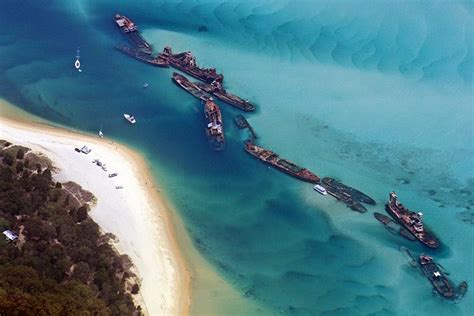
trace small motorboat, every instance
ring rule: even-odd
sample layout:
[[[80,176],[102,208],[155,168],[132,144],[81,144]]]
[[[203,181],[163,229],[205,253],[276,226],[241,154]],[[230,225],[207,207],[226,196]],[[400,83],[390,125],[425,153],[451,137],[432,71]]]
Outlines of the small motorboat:
[[[323,195],[327,195],[328,194],[326,189],[322,186],[318,184],[317,184],[312,188],[316,191]]]
[[[144,90],[145,89],[149,87],[149,83],[144,83],[143,86]]]
[[[136,120],[134,116],[130,114],[125,113],[124,116],[125,119],[132,124],[135,124],[136,122]]]

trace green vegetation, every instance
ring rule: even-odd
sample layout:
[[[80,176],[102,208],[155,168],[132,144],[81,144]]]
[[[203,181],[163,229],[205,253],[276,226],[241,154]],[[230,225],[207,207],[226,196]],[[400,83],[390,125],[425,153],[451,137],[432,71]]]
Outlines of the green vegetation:
[[[109,244],[110,236],[101,234],[98,226],[88,215],[89,205],[81,205],[77,198],[66,191],[60,183],[53,182],[50,168],[36,161],[27,148],[12,145],[0,140],[0,229],[10,229],[20,237],[12,243],[0,236],[0,315],[140,315],[140,308],[134,305],[131,295],[138,293],[139,289],[129,269],[131,260],[126,256],[120,256]]]

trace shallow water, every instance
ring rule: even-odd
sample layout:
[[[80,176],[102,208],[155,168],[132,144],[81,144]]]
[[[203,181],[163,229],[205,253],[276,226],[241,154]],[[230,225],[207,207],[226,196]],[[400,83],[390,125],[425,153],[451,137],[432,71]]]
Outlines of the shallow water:
[[[135,2],[83,1],[66,5],[50,0],[49,6],[6,0],[0,13],[4,26],[0,30],[0,95],[18,106],[50,120],[94,133],[102,123],[105,135],[126,142],[143,153],[177,209],[196,248],[243,298],[235,304],[218,295],[192,302],[194,315],[204,313],[200,305],[215,306],[219,314],[360,315],[374,314],[387,315],[463,315],[474,309],[474,300],[469,292],[460,304],[452,304],[432,295],[429,283],[411,267],[398,249],[401,244],[418,253],[427,249],[389,234],[373,218],[372,211],[382,212],[389,190],[396,190],[406,206],[424,211],[426,222],[441,239],[444,247],[432,253],[457,281],[465,280],[474,285],[473,222],[474,193],[472,83],[472,5],[465,3],[450,3],[330,2],[298,1],[296,5],[280,1],[143,1],[139,7]],[[112,46],[123,39],[110,20],[117,10],[135,19],[157,51],[169,44],[177,51],[192,50],[202,65],[216,67],[224,73],[227,89],[255,101],[259,111],[247,116],[259,136],[259,143],[323,176],[331,175],[370,194],[379,203],[366,214],[353,213],[342,204],[316,194],[310,186],[283,175],[250,158],[241,148],[246,133],[240,133],[230,121],[237,111],[223,104],[227,143],[226,151],[217,155],[207,147],[200,104],[170,82],[172,70],[158,69],[139,63],[115,51]],[[139,123],[132,128],[125,124],[120,114],[133,111]],[[77,46],[81,46],[82,73],[75,72],[72,67]],[[197,293],[208,291],[197,283]],[[141,88],[144,82],[151,83],[148,89]]]

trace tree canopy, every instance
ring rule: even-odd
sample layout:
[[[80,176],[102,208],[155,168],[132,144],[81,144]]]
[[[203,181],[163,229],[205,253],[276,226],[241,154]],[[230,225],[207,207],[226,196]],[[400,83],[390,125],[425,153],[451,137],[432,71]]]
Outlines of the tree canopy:
[[[4,238],[0,238],[0,315],[140,315],[140,307],[133,304],[132,295],[138,293],[139,287],[128,267],[129,258],[119,255],[109,243],[106,235],[101,234],[99,227],[88,215],[89,205],[78,205],[77,200],[59,184],[53,182],[51,169],[37,164],[32,166],[28,160],[27,149],[0,140],[0,229],[10,229],[20,237],[14,242],[7,242]]]

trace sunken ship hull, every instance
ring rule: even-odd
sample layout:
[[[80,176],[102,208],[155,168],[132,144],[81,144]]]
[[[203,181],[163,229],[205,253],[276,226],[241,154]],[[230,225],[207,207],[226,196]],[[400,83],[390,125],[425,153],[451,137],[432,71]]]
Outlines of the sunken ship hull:
[[[375,205],[377,203],[371,197],[356,189],[346,185],[334,179],[329,177],[326,177],[322,179],[322,183],[327,186],[333,187],[338,191],[342,193],[346,193],[351,196],[352,199],[360,203],[363,203],[371,205]]]
[[[199,80],[201,80],[207,82],[212,82],[216,77],[203,74],[203,72],[199,69],[194,68],[196,67],[189,67],[182,65],[171,58],[167,60],[169,60],[169,64],[173,67]]]
[[[214,95],[215,97],[224,102],[241,110],[246,112],[250,112],[255,110],[255,105],[254,105],[248,101],[241,98],[228,92],[224,89],[219,81],[215,81],[210,84],[202,83],[196,83],[200,88],[209,93]]]
[[[367,209],[362,204],[357,201],[354,200],[351,195],[346,192],[342,192],[336,187],[329,185],[327,185],[323,183],[325,188],[328,193],[329,194],[338,200],[344,203],[351,209],[358,212],[363,213],[367,212]]]
[[[212,97],[209,94],[202,90],[196,85],[190,81],[185,77],[175,72],[174,71],[172,78],[172,79],[175,84],[189,93],[193,96],[201,100],[206,100]]]
[[[161,59],[158,57],[154,57],[150,54],[147,54],[138,49],[133,48],[128,46],[119,44],[115,46],[116,49],[121,52],[125,54],[140,61],[157,67],[161,67],[165,68],[169,67],[169,65],[166,61]]]
[[[255,105],[245,100],[244,100],[237,96],[229,93],[224,90],[225,91],[215,91],[214,90],[213,95],[222,101],[227,103],[237,108],[246,112],[250,112],[255,110]]]
[[[212,98],[201,101],[204,107],[204,115],[206,122],[206,133],[210,146],[216,151],[223,151],[225,147],[225,141],[223,123],[222,116],[219,107],[213,102]]]
[[[223,79],[223,75],[216,72],[216,69],[212,68],[201,68],[197,66],[195,59],[191,52],[187,52],[175,54],[172,53],[172,49],[169,47],[165,47],[163,51],[159,56],[166,61],[173,67],[195,78],[208,83],[211,83],[216,80],[222,83]]]
[[[152,54],[152,47],[140,34],[137,27],[132,20],[125,16],[119,14],[114,15],[114,21],[124,35],[130,43],[136,47],[141,51],[146,54]]]
[[[418,240],[423,244],[428,247],[434,249],[439,248],[440,244],[438,239],[432,234],[425,229],[421,221],[421,213],[416,213],[409,210],[398,201],[398,198],[395,192],[391,192],[389,196],[389,200],[386,205],[386,209],[387,213],[401,225],[411,234]]]
[[[450,281],[438,267],[431,257],[421,254],[419,260],[420,269],[425,276],[431,283],[436,291],[444,298],[451,299],[455,298],[456,294]]]
[[[385,215],[376,212],[373,214],[376,219],[384,225],[386,229],[395,234],[398,234],[407,239],[411,241],[415,241],[417,239],[403,227],[402,227],[389,217]]]
[[[308,170],[297,165],[285,159],[281,159],[277,154],[271,151],[255,145],[248,141],[245,145],[246,152],[258,159],[271,166],[293,177],[303,181],[316,184],[319,183],[320,179],[317,175]]]

